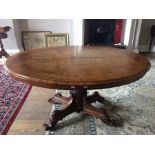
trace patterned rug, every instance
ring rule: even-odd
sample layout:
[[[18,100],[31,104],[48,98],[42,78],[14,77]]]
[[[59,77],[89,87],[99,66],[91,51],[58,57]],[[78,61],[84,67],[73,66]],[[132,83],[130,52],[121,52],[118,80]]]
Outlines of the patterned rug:
[[[25,100],[31,89],[31,86],[27,84],[17,81],[10,77],[6,72],[3,67],[3,65],[0,65],[0,134],[7,134],[7,132],[12,124],[22,106]]]
[[[80,114],[74,113],[66,117],[62,121],[58,122],[56,131],[52,131],[46,132],[46,134],[67,135],[130,135],[142,135],[155,134],[155,61],[151,61],[152,66],[148,73],[141,79],[135,82],[123,86],[107,89],[103,89],[97,90],[102,95],[105,97],[105,105],[98,102],[93,104],[94,106],[103,107],[109,112],[110,116],[114,118],[119,119],[123,122],[122,127],[112,127],[108,126],[101,122],[101,120],[91,116],[81,113]],[[64,91],[58,90],[64,95],[68,95],[69,93],[68,91]],[[53,105],[52,110],[62,108],[57,105]],[[94,91],[89,91],[89,95],[90,94],[96,90],[92,90]]]

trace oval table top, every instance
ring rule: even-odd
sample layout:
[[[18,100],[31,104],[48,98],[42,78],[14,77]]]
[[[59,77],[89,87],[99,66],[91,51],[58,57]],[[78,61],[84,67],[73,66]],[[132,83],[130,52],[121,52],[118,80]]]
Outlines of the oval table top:
[[[136,53],[131,52],[124,49],[114,48],[110,47],[96,46],[69,46],[65,47],[55,47],[36,49],[18,53],[8,58],[6,62],[5,67],[8,73],[18,80],[26,82],[33,85],[47,88],[68,89],[90,89],[107,88],[111,87],[124,85],[137,80],[144,76],[149,69],[151,65],[148,59]]]

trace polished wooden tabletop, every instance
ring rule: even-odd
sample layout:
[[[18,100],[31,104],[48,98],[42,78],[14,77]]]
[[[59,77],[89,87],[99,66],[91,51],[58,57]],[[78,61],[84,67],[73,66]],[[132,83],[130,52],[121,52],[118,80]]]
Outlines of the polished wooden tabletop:
[[[150,67],[150,63],[147,58],[135,53],[122,49],[109,47],[97,46],[70,46],[66,47],[54,47],[38,49],[34,49],[16,54],[8,58],[6,62],[6,69],[15,79],[23,81],[33,85],[49,88],[70,89],[88,89],[105,88],[123,85],[137,80],[143,76],[148,71]]]

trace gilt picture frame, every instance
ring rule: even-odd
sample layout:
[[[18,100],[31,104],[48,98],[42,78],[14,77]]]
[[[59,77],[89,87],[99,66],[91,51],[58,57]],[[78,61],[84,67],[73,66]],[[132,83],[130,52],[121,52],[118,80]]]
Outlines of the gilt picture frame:
[[[53,33],[49,35],[46,35],[46,47],[50,47],[61,46],[68,46],[69,44],[69,34],[67,33]]]
[[[46,47],[46,35],[49,35],[53,33],[50,31],[22,31],[22,43],[24,50],[36,49],[37,48],[42,48]]]

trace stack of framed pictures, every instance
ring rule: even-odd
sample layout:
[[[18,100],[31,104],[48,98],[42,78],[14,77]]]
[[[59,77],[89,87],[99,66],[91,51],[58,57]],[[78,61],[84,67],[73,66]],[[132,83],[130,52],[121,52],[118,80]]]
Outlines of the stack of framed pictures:
[[[24,50],[28,50],[32,49],[48,47],[63,46],[68,46],[69,44],[69,37],[68,33],[53,33],[50,31],[23,31],[22,34],[22,42]]]

